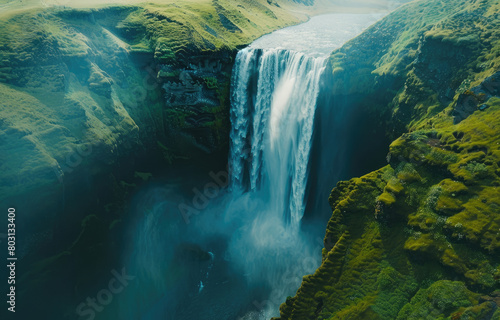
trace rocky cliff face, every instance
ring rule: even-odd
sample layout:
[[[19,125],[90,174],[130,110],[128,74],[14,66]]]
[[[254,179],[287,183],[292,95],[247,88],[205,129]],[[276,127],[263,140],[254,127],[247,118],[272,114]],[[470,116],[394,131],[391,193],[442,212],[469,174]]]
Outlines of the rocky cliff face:
[[[107,182],[124,180],[117,171],[133,171],[128,184],[134,183],[133,163],[147,157],[167,165],[180,159],[193,161],[217,155],[224,159],[228,136],[228,106],[230,70],[237,47],[249,43],[262,34],[300,21],[286,10],[263,1],[252,1],[241,5],[228,1],[201,1],[195,5],[169,3],[138,6],[116,6],[97,9],[74,9],[62,6],[0,13],[0,90],[2,94],[0,129],[2,140],[0,151],[2,155],[0,180],[1,202],[11,206],[19,204],[21,210],[29,213],[32,225],[47,224],[64,210],[66,202],[76,201],[79,194],[94,193],[93,199],[105,198],[106,190],[115,188]],[[74,213],[71,218],[78,219],[78,214]],[[30,196],[30,203],[23,201]]]
[[[372,126],[385,128],[385,136],[397,138],[390,146],[387,158],[388,165],[361,177],[337,184],[329,198],[333,213],[327,227],[324,244],[322,264],[313,275],[305,276],[296,296],[288,298],[280,307],[281,319],[499,319],[500,262],[498,258],[500,217],[500,148],[498,144],[500,131],[500,101],[498,94],[499,46],[500,42],[499,25],[500,8],[496,1],[457,1],[459,2],[420,1],[404,6],[333,54],[331,60],[332,108],[354,107],[371,119]]]

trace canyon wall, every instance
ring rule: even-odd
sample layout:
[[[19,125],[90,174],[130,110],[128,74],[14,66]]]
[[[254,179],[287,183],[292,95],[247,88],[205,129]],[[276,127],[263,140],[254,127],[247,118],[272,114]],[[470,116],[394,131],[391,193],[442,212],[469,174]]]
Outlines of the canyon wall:
[[[499,319],[500,262],[498,258],[500,217],[500,148],[498,144],[500,131],[499,67],[500,61],[499,7],[496,1],[414,1],[402,7],[332,54],[330,61],[331,73],[327,82],[330,112],[353,108],[365,122],[355,129],[369,138],[374,129],[385,139],[394,140],[386,152],[388,164],[361,177],[339,182],[330,194],[329,201],[333,214],[328,222],[324,243],[322,264],[314,274],[305,276],[296,296],[290,297],[280,307],[281,319]],[[348,148],[363,148],[363,137],[357,146]],[[332,135],[332,149],[336,138]]]
[[[1,202],[26,213],[26,229],[44,229],[56,219],[79,221],[86,213],[73,204],[71,213],[64,212],[75,200],[87,208],[132,185],[150,177],[152,172],[140,172],[140,163],[145,163],[142,169],[164,167],[177,162],[208,162],[215,158],[221,162],[226,162],[229,131],[229,80],[234,57],[238,47],[244,46],[263,34],[302,21],[284,9],[266,2],[252,1],[242,4],[216,0],[180,5],[175,3],[103,7],[99,9],[77,9],[60,6],[2,13],[0,44],[0,88],[3,97],[1,107]]]

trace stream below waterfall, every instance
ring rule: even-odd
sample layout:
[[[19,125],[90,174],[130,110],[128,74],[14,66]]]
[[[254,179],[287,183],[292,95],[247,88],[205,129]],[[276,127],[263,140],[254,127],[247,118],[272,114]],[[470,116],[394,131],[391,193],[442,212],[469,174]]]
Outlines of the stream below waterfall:
[[[283,29],[262,37],[238,53],[233,70],[231,89],[231,126],[228,171],[206,173],[211,178],[205,185],[194,187],[183,181],[151,186],[139,193],[133,201],[138,211],[148,207],[148,214],[142,214],[130,227],[130,236],[125,263],[128,273],[137,277],[132,286],[116,297],[116,308],[107,308],[100,316],[106,319],[106,311],[118,315],[120,319],[169,319],[184,320],[227,319],[268,319],[279,314],[279,306],[289,296],[293,296],[300,285],[303,276],[312,273],[320,265],[324,224],[314,233],[302,231],[301,224],[307,201],[307,185],[317,179],[308,173],[317,99],[321,88],[321,76],[330,53],[384,16],[380,14],[330,14],[315,17],[303,24]],[[181,192],[182,188],[193,191]],[[336,180],[332,177],[332,188]]]

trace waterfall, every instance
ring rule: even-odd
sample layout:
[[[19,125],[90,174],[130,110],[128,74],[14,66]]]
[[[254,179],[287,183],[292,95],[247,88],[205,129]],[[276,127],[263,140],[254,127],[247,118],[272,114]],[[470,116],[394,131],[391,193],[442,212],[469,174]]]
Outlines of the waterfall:
[[[190,219],[189,224],[183,223],[183,215],[176,215],[176,203],[196,206],[193,199],[204,196],[196,187],[195,197],[187,204],[177,199],[185,197],[168,188],[150,189],[137,206],[142,209],[149,208],[134,227],[137,231],[127,271],[141,279],[141,289],[136,292],[128,290],[120,298],[120,318],[127,319],[230,319],[255,320],[268,319],[279,315],[279,305],[299,288],[304,275],[314,273],[321,261],[322,239],[312,239],[301,231],[300,224],[305,208],[306,188],[315,114],[321,74],[325,66],[325,58],[312,57],[300,52],[278,49],[245,48],[238,53],[233,70],[230,117],[232,126],[230,134],[229,177],[230,189],[207,201],[203,211]],[[202,260],[204,247],[210,258]],[[184,248],[200,248],[191,251]]]
[[[264,49],[246,48],[238,53],[233,71],[231,105],[231,120],[232,126],[229,162],[231,169],[231,188],[263,193],[268,196],[268,203],[270,211],[281,215],[293,228],[297,228],[304,213],[304,202],[308,172],[308,165],[313,129],[313,122],[319,88],[320,77],[325,65],[325,58],[310,57],[300,52],[278,49]]]
[[[301,229],[301,221],[305,211],[307,182],[317,100],[326,57],[315,57],[297,51],[280,49],[260,49],[248,47],[237,54],[232,74],[230,119],[231,123],[229,165],[229,189],[210,199],[200,213],[191,217],[188,225],[179,220],[185,216],[176,215],[175,204],[183,195],[170,190],[149,190],[138,207],[150,208],[136,227],[137,233],[127,270],[141,278],[144,290],[122,295],[120,308],[124,319],[132,319],[142,312],[136,301],[146,305],[147,313],[140,317],[146,320],[164,318],[167,313],[173,319],[225,319],[260,320],[278,316],[280,304],[297,291],[304,275],[313,273],[321,262],[322,237],[314,237]],[[201,261],[197,249],[185,258],[177,252],[184,252],[185,244],[207,250],[210,259]],[[196,188],[195,196],[189,203],[196,207],[193,201],[204,195]],[[145,301],[161,293],[152,306]]]
[[[127,274],[138,276],[133,285],[114,297],[117,301],[102,311],[103,318],[112,318],[113,305],[118,305],[119,319],[226,319],[259,320],[279,316],[279,306],[298,290],[304,275],[313,273],[321,263],[321,251],[323,247],[324,223],[310,220],[302,225],[306,203],[309,215],[312,198],[327,207],[315,212],[329,213],[325,194],[336,180],[330,169],[339,167],[333,156],[340,153],[338,140],[331,144],[331,132],[343,133],[344,115],[324,102],[317,103],[326,60],[334,49],[338,48],[377,19],[372,15],[320,15],[301,25],[283,29],[262,37],[238,53],[232,71],[231,88],[229,172],[225,171],[194,174],[197,185],[193,185],[191,168],[180,169],[167,184],[149,186],[136,199],[137,220],[130,221],[131,235],[130,250],[125,260]],[[206,177],[212,178],[203,186]]]

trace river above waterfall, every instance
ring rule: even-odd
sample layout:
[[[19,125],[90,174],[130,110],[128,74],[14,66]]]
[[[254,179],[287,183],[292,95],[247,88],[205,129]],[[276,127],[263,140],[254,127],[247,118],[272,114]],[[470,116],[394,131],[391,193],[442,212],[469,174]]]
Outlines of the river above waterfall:
[[[214,180],[202,186],[193,186],[193,192],[185,194],[171,184],[168,188],[155,186],[145,191],[135,200],[142,207],[152,208],[145,217],[135,221],[127,269],[139,277],[140,287],[120,296],[120,314],[122,319],[133,319],[142,313],[141,319],[209,320],[214,319],[268,319],[279,314],[279,305],[296,292],[303,276],[314,272],[321,262],[321,254],[324,226],[317,227],[321,232],[304,232],[300,226],[308,195],[306,189],[309,177],[309,161],[317,98],[320,90],[320,80],[329,54],[380,18],[381,14],[330,14],[315,17],[300,25],[283,29],[262,37],[238,53],[232,72],[231,97],[231,138],[227,172],[207,173]]]
[[[374,23],[385,16],[385,13],[375,13],[371,14],[328,14],[312,17],[309,21],[302,24],[285,28],[263,36],[253,42],[250,46],[251,48],[266,49],[283,49],[301,52],[311,56],[320,57],[327,57],[334,50],[339,48],[345,43],[358,35],[367,28]]]

